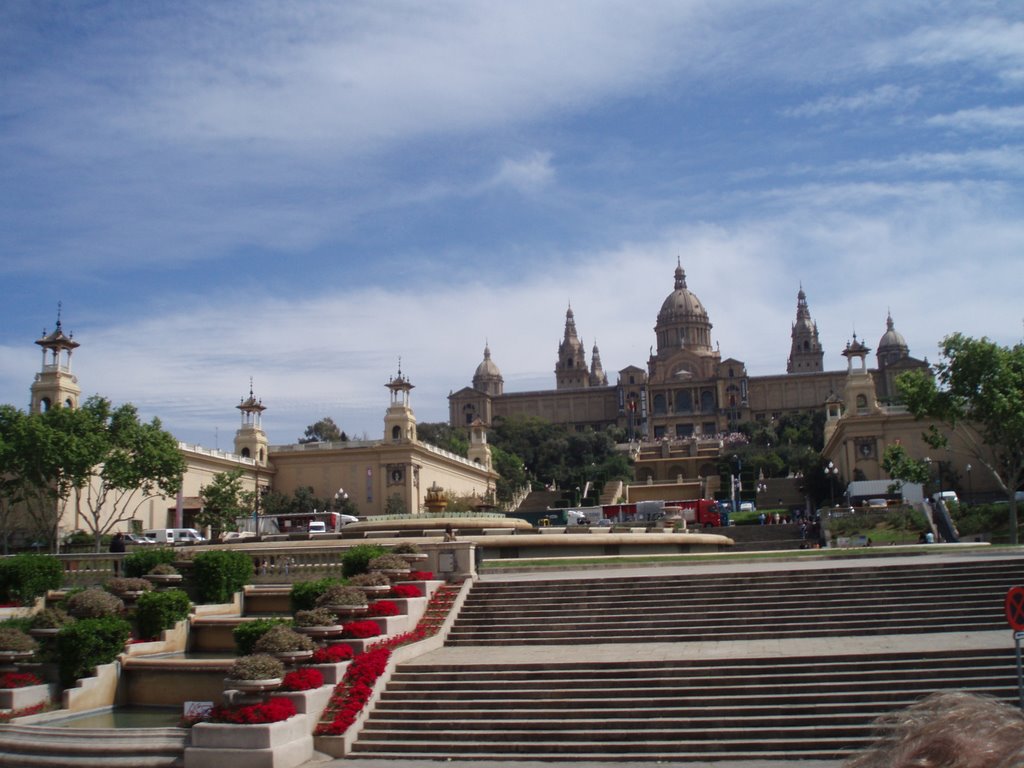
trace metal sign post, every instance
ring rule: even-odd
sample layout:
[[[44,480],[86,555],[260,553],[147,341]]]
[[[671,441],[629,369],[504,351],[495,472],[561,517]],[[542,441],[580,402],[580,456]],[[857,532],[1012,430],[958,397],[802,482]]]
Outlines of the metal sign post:
[[[1024,640],[1024,587],[1017,586],[1010,589],[1007,593],[1005,600],[1005,611],[1008,623],[1013,630],[1016,650],[1016,660],[1020,706],[1024,710],[1024,665],[1022,661],[1021,641]]]

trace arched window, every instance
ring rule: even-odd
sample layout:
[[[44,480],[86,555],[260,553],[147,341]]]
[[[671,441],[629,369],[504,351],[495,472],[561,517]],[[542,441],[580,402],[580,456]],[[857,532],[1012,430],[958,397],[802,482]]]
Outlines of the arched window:
[[[715,409],[715,398],[713,392],[705,389],[701,394],[701,408],[702,412],[707,413],[713,412]]]
[[[675,411],[678,413],[690,413],[693,409],[693,403],[691,393],[687,390],[677,391],[675,398]]]
[[[667,405],[665,396],[662,394],[657,394],[653,399],[653,409],[655,414],[667,414]]]
[[[399,426],[394,426],[391,433],[391,437],[393,441],[398,442],[401,437],[401,430]]]
[[[259,451],[259,460],[261,463],[265,461],[264,449],[261,447]]]
[[[42,398],[40,402],[40,409],[42,412],[46,412],[50,410],[51,406],[51,401],[47,398]]]
[[[858,414],[862,414],[867,412],[867,397],[863,394],[859,394],[856,398],[856,406]]]
[[[249,458],[250,456],[250,450],[248,447],[244,447],[241,452],[241,456],[244,458]]]

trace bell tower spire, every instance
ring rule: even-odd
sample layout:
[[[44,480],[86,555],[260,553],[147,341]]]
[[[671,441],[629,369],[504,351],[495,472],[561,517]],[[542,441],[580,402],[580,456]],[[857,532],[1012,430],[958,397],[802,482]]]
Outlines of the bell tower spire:
[[[268,459],[268,453],[269,441],[262,427],[262,414],[266,409],[261,400],[257,400],[254,395],[252,379],[250,377],[250,386],[248,398],[242,400],[236,407],[241,413],[241,424],[235,435],[234,442],[235,453],[246,458],[251,458],[260,466],[266,466]]]
[[[44,412],[53,407],[78,408],[81,392],[77,378],[71,373],[71,358],[73,350],[81,345],[73,339],[73,334],[64,335],[61,318],[62,304],[58,302],[56,329],[48,335],[44,328],[41,338],[34,342],[42,348],[42,366],[31,387],[31,396],[30,411],[34,413]]]
[[[818,330],[810,315],[806,295],[801,284],[798,295],[796,320],[792,326],[791,333],[791,351],[787,364],[787,373],[823,372],[823,349],[819,341]]]
[[[574,318],[574,314],[570,304],[567,311],[563,338],[559,346],[558,355],[555,372],[557,389],[575,389],[589,386],[590,380],[584,345],[578,336]]]

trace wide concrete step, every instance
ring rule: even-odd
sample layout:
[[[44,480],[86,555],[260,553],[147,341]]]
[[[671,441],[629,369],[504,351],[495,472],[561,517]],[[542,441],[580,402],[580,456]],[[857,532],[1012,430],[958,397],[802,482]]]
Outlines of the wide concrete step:
[[[104,729],[85,729],[13,724],[0,726],[0,766],[69,766],[73,768],[105,768],[109,766],[118,766],[146,768],[178,768],[182,763],[184,751],[188,741],[188,730],[178,728]]]
[[[772,658],[604,662],[436,665],[412,662],[396,669],[354,747],[353,755],[381,759],[438,759],[455,755],[480,760],[636,761],[840,759],[871,741],[871,723],[877,716],[903,707],[939,689],[971,690],[1015,702],[1017,694],[1013,649],[820,656],[812,659]]]

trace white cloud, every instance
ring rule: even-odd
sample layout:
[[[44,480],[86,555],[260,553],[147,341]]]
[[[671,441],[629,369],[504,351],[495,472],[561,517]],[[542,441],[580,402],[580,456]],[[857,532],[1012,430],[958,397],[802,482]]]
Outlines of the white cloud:
[[[555,175],[555,171],[551,164],[551,153],[536,151],[525,157],[520,159],[505,158],[487,186],[510,186],[521,192],[528,193],[551,183]]]
[[[921,91],[919,87],[903,87],[887,84],[868,91],[862,91],[845,96],[829,95],[783,111],[786,116],[800,118],[809,118],[827,115],[883,109],[891,107],[908,107],[919,98]]]
[[[1012,132],[1024,129],[1024,107],[1020,106],[1012,107],[981,107],[961,110],[948,114],[934,116],[926,120],[928,124],[944,127],[948,127],[964,132],[987,131]]]

